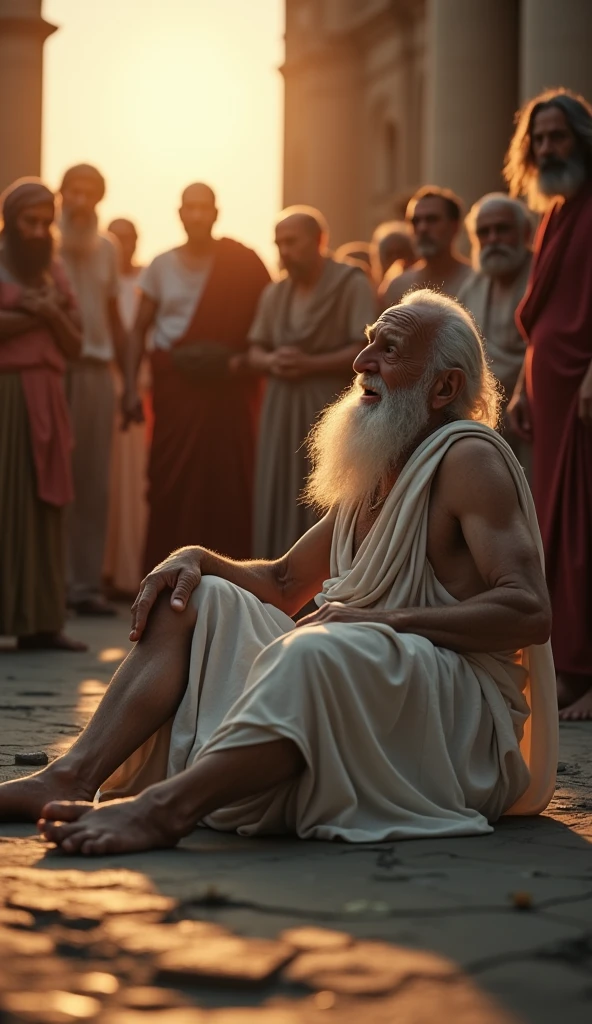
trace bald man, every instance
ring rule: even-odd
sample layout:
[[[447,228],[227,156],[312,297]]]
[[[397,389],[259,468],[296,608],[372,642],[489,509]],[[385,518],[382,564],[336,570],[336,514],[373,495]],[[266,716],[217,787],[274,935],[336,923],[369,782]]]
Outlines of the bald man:
[[[466,281],[459,293],[459,299],[473,315],[483,336],[493,372],[502,387],[504,395],[503,412],[514,392],[524,359],[525,344],[515,322],[516,310],[525,293],[532,261],[530,217],[524,204],[503,193],[489,193],[474,204],[466,219],[466,227],[471,240],[474,275]],[[508,422],[504,422],[504,436],[526,469],[530,469],[530,444],[522,440],[512,431]]]
[[[212,234],[218,215],[215,194],[209,186],[198,182],[184,189],[179,213],[186,235],[185,243],[156,257],[139,278],[140,302],[132,335],[125,407],[132,417],[138,401],[136,380],[149,328],[153,328],[152,364],[154,428],[149,467],[149,520],[144,562],[145,572],[167,557],[170,551],[200,538],[201,543],[234,558],[248,558],[251,551],[254,456],[262,383],[246,364],[247,336],[261,293],[271,278],[256,252],[229,238],[214,238]]]
[[[285,277],[265,290],[250,334],[252,366],[268,375],[257,457],[254,550],[256,557],[277,558],[316,522],[315,510],[300,503],[300,496],[311,467],[302,444],[319,412],[345,388],[352,378],[352,361],[363,347],[365,326],[374,320],[376,310],[373,288],[362,268],[335,261],[327,254],[328,228],[322,213],[308,206],[286,208],[277,222],[275,239]]]

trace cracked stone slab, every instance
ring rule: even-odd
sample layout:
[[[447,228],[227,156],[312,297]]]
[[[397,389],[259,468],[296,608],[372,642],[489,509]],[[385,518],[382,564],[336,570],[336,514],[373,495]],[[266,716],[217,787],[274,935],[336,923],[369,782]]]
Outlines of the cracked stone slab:
[[[502,819],[491,836],[364,845],[301,842],[290,838],[248,838],[197,830],[174,850],[89,860],[52,853],[30,826],[0,826],[0,913],[0,934],[8,930],[14,951],[0,963],[0,992],[16,982],[21,991],[63,991],[100,1002],[99,1023],[130,1024],[149,1020],[187,1024],[324,1024],[335,1019],[341,1024],[415,1024],[444,1020],[460,1024],[555,1024],[564,1018],[573,1024],[591,1020],[589,947],[592,879],[592,724],[578,723],[560,728],[561,763],[556,795],[546,815],[536,819]],[[324,988],[305,995],[277,971],[257,986],[240,989],[224,984],[202,987],[202,980],[175,983],[176,990],[155,983],[156,958],[185,947],[176,940],[186,926],[204,943],[206,933],[289,945],[294,963],[309,951],[327,952],[331,933],[345,934],[343,953],[368,944],[403,947],[409,957],[429,956],[454,964],[454,972],[441,978],[406,981],[389,994],[349,997]],[[92,714],[127,643],[127,614],[112,622],[72,620],[69,633],[92,644],[85,655],[5,654],[0,659],[0,779],[28,773],[12,764],[15,752],[44,749],[53,757],[65,750]],[[58,909],[46,912],[6,906],[13,894],[27,894]],[[18,944],[31,935],[51,951],[35,957]],[[511,904],[513,892],[529,893],[532,910],[519,911]],[[173,901],[152,910],[141,910],[140,897]],[[124,1001],[125,992],[139,992],[136,1003]],[[39,1000],[35,1024],[43,1024]]]
[[[268,980],[294,956],[294,948],[285,942],[264,939],[248,938],[228,934],[216,936],[207,936],[199,940],[193,940],[189,945],[169,950],[156,956],[156,966],[159,979],[168,981],[189,980],[194,981],[199,980],[234,985],[257,985]]]

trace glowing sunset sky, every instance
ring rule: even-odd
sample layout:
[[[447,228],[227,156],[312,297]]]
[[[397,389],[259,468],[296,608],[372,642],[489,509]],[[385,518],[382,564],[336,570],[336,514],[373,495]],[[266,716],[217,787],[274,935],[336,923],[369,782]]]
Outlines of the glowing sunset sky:
[[[44,0],[43,17],[61,27],[45,44],[43,176],[55,188],[65,168],[74,163],[89,162],[99,166],[108,181],[108,194],[100,209],[102,224],[119,215],[136,221],[141,237],[139,256],[143,262],[184,239],[176,212],[182,187],[200,179],[216,188],[221,214],[217,230],[255,247],[269,264],[275,261],[272,223],[280,204],[282,82],[278,70],[283,54],[283,0]]]

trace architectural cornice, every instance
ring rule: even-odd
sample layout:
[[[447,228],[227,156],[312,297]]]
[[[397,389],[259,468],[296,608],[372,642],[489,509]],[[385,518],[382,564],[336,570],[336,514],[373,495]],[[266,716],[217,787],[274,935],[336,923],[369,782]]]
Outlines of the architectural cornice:
[[[0,35],[29,35],[38,38],[42,43],[57,30],[58,27],[46,21],[41,17],[33,17],[6,15],[0,14]]]

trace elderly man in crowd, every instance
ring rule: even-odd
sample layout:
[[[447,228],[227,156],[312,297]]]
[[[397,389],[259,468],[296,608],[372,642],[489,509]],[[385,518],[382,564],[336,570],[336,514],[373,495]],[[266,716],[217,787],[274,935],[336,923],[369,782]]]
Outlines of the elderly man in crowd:
[[[522,109],[507,158],[506,177],[513,195],[527,194],[530,206],[545,213],[535,244],[535,256],[530,283],[516,316],[528,346],[525,367],[509,409],[514,429],[526,440],[532,439],[534,496],[545,549],[545,563],[553,610],[553,649],[558,677],[558,695],[563,719],[592,719],[592,166],[592,107],[583,99],[562,89],[538,95]]]
[[[102,854],[173,845],[200,822],[247,835],[288,830],[302,837],[367,842],[416,837],[482,834],[503,812],[538,813],[554,791],[557,721],[553,669],[548,640],[550,616],[534,507],[520,465],[496,431],[498,394],[472,320],[456,303],[422,291],[385,313],[368,331],[368,344],[356,360],[357,382],[323,415],[311,439],[314,468],[306,493],[325,518],[278,561],[237,563],[197,546],[178,551],[147,578],[135,606],[132,639],[139,641],[118,672],[93,719],[67,755],[36,776],[0,786],[0,814],[38,817],[41,832],[67,853]],[[319,608],[296,626],[290,617],[316,593]],[[98,808],[88,803],[99,786],[106,797],[137,793]]]
[[[69,604],[81,615],[114,615],[116,610],[102,597],[102,575],[107,529],[110,469],[115,396],[112,363],[117,356],[121,366],[127,337],[119,315],[117,251],[113,239],[99,231],[96,209],[105,195],[105,180],[99,171],[91,165],[81,164],[66,170],[61,186],[61,254],[74,289],[82,321],[83,337],[81,356],[70,366],[69,395],[74,435],[73,467],[75,499],[68,516]]]
[[[475,274],[466,281],[459,293],[459,299],[472,314],[484,338],[488,357],[494,374],[503,389],[504,409],[512,396],[524,361],[525,343],[515,321],[516,310],[525,292],[532,260],[532,252],[530,247],[531,225],[529,214],[523,203],[502,193],[490,193],[475,203],[466,219],[466,225],[472,244],[472,251]],[[519,438],[505,421],[504,435],[524,467],[528,470],[530,463],[530,445]]]
[[[66,360],[75,358],[80,351],[81,335],[66,274],[53,254],[54,194],[40,181],[32,178],[18,181],[1,196],[3,228],[0,238],[0,636],[17,636],[20,649],[86,650],[85,646],[64,636],[65,605],[64,508],[73,498],[71,463],[72,439],[64,386]]]
[[[281,214],[276,227],[276,242],[285,277],[268,286],[261,299],[257,315],[249,333],[251,366],[268,376],[260,430],[256,473],[254,555],[265,558],[279,558],[317,519],[314,510],[299,501],[310,466],[303,443],[310,428],[320,411],[351,382],[351,363],[364,344],[364,326],[373,320],[376,313],[374,291],[362,268],[338,262],[327,254],[328,228],[321,212],[308,207],[291,207]]]
[[[152,366],[154,429],[149,464],[149,516],[144,566],[146,572],[175,548],[198,537],[208,546],[236,558],[248,558],[252,550],[252,517],[254,461],[261,396],[260,383],[247,367],[247,336],[261,293],[271,278],[255,251],[230,238],[212,236],[218,213],[215,194],[207,184],[195,183],[184,189],[179,214],[187,238],[183,244],[157,256],[138,280],[141,297],[133,332],[128,382],[132,413],[135,405],[136,378],[145,352],[147,331],[153,330]]]
[[[457,297],[463,284],[471,275],[470,263],[456,249],[455,243],[462,225],[462,202],[451,190],[426,185],[411,198],[406,211],[406,219],[412,225],[415,250],[420,258],[418,262],[395,278],[382,293],[381,307],[397,304],[408,291],[424,288],[435,289],[453,298]]]

